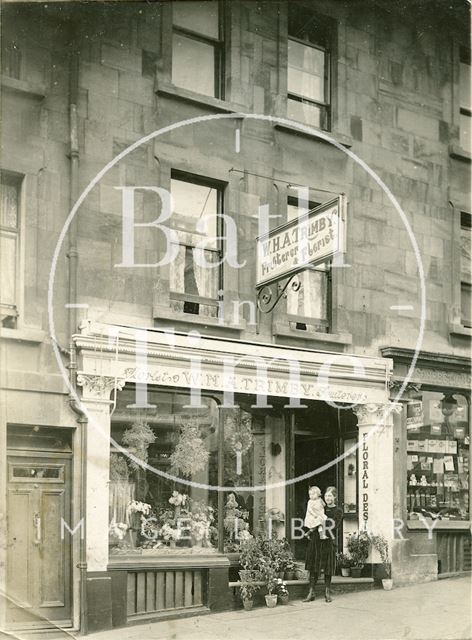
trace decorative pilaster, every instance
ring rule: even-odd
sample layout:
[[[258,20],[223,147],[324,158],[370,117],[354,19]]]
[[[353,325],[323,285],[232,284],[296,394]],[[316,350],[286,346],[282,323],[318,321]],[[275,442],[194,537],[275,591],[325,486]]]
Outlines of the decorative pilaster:
[[[398,418],[402,411],[402,405],[397,403],[359,405],[353,409],[358,418],[359,438],[359,473],[358,477],[359,499],[359,529],[368,531],[374,534],[384,534],[392,549],[394,521],[394,439],[393,428],[394,420]],[[372,552],[370,562],[379,562],[378,552]]]
[[[91,374],[79,373],[77,376],[77,384],[83,388],[83,400],[109,401],[112,390],[116,389],[121,390],[125,383],[125,378],[117,378],[110,376],[106,376]]]
[[[124,379],[93,374],[79,373],[77,377],[77,383],[83,389],[81,403],[88,417],[87,434],[86,486],[86,528],[87,568],[89,572],[95,572],[106,571],[108,563],[108,554],[109,472],[111,427],[110,410],[111,403],[110,395],[114,388],[121,390],[125,383]]]

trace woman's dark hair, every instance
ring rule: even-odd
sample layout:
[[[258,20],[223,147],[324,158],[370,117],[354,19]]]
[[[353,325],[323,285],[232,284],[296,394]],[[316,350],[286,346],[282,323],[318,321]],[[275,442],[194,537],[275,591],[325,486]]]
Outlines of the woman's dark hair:
[[[336,500],[337,498],[337,491],[336,487],[332,486],[328,486],[325,491],[325,496],[327,493],[331,493]]]

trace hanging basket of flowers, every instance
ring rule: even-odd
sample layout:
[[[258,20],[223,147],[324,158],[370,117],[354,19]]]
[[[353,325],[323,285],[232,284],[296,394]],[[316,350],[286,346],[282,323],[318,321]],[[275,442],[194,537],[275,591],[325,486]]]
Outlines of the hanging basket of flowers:
[[[190,477],[202,470],[207,466],[209,456],[209,452],[206,448],[202,439],[198,421],[194,419],[190,419],[182,424],[178,443],[170,456],[171,467],[175,472],[187,477]]]
[[[148,452],[149,446],[155,442],[156,438],[154,433],[147,423],[143,420],[136,420],[129,429],[124,432],[122,440],[123,444],[132,455],[142,463],[146,464],[148,460]],[[143,467],[142,465],[130,458],[129,463],[130,467],[137,470]]]

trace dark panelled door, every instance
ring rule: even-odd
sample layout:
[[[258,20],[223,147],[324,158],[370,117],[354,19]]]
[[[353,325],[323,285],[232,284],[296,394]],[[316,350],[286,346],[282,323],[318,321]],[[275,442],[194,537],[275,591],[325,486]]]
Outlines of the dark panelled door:
[[[67,457],[46,453],[44,457],[32,456],[12,456],[8,457],[7,554],[7,622],[9,626],[28,628],[71,625],[71,534],[66,530],[61,540],[61,519],[70,526],[71,500],[71,459]]]

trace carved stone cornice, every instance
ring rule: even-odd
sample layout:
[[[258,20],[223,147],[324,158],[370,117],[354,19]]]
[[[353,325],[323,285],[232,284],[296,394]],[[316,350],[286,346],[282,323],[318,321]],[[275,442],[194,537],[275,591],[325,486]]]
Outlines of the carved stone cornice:
[[[355,406],[353,410],[358,420],[358,427],[370,426],[374,427],[379,425],[386,426],[393,424],[393,413],[401,414],[402,409],[402,405],[398,403],[379,404],[369,403]]]
[[[421,389],[422,384],[409,382],[405,387],[403,391],[401,396],[398,401],[408,401],[410,393],[419,394]],[[390,395],[394,397],[398,394],[403,384],[403,380],[390,380],[388,384],[390,391]]]
[[[125,384],[125,378],[116,378],[112,376],[95,375],[80,373],[77,376],[77,384],[83,388],[83,396],[84,400],[90,399],[93,400],[109,401],[112,390],[116,389],[121,390]]]

